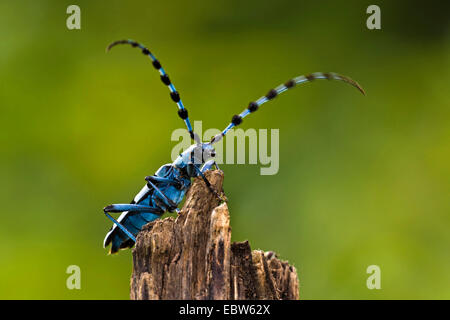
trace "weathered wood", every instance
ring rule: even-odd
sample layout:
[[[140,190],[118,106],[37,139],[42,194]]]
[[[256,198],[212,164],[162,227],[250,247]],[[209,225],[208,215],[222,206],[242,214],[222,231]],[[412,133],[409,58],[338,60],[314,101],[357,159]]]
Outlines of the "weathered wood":
[[[136,245],[133,251],[133,271],[131,279],[131,299],[234,299],[238,300],[251,299],[299,299],[299,289],[296,269],[284,261],[279,260],[273,252],[251,251],[248,241],[231,243],[230,216],[226,202],[219,205],[219,201],[207,188],[203,181],[197,177],[187,194],[185,203],[179,216],[175,219],[171,217],[147,224],[138,235]],[[207,172],[206,176],[215,190],[222,190],[223,172],[217,170]]]

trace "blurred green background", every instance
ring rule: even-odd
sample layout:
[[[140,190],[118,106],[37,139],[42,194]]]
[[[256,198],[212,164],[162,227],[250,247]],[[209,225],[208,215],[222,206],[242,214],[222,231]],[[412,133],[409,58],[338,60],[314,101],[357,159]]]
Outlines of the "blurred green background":
[[[318,71],[335,71],[356,79],[367,91],[366,97],[342,83],[318,81],[284,94],[244,121],[242,128],[280,128],[280,171],[274,176],[260,176],[260,165],[223,165],[234,240],[249,240],[254,249],[273,250],[296,266],[301,284],[300,294],[303,299],[391,299],[450,298],[450,115],[449,108],[450,34],[448,12],[442,2],[396,1],[376,1],[381,8],[382,30],[366,29],[366,9],[373,1],[79,1],[0,1],[2,39],[0,43],[0,96],[1,118],[0,197],[2,208],[0,228],[0,299],[128,299],[132,263],[130,250],[108,257],[101,243],[111,224],[102,213],[104,205],[128,201],[141,189],[145,177],[170,160],[170,153],[176,142],[169,141],[172,131],[183,126],[153,66],[136,50],[122,46],[105,55],[105,46],[114,39],[131,38],[146,44],[162,62],[180,93],[193,121],[203,119],[203,128],[223,128],[235,113],[273,87],[297,75]],[[66,29],[66,7],[72,3],[81,6],[81,30]],[[73,264],[81,267],[81,290],[66,289],[66,267]],[[381,267],[381,290],[366,289],[366,267],[375,264]]]

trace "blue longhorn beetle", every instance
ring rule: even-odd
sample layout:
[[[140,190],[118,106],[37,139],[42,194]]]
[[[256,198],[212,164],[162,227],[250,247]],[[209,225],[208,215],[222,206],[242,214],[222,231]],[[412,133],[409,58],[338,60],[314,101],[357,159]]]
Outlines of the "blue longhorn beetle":
[[[212,159],[216,156],[213,144],[222,139],[230,129],[241,124],[244,117],[258,110],[261,105],[273,99],[283,92],[294,87],[298,84],[309,82],[318,79],[339,80],[347,83],[357,88],[361,93],[366,94],[361,86],[355,81],[347,77],[334,73],[323,73],[319,72],[294,78],[270,91],[264,96],[255,101],[250,102],[247,108],[242,113],[233,116],[230,124],[220,133],[215,136],[208,143],[203,143],[197,134],[193,132],[188,113],[180,99],[180,95],[172,83],[168,75],[162,67],[158,59],[144,46],[132,40],[120,40],[112,43],[107,47],[107,51],[119,44],[128,44],[141,50],[143,54],[150,58],[155,69],[159,71],[161,81],[169,88],[171,99],[177,104],[179,117],[184,121],[191,138],[195,142],[187,150],[180,154],[172,164],[166,164],[160,167],[155,175],[146,177],[146,184],[134,198],[130,204],[113,204],[104,208],[105,215],[114,223],[104,240],[105,249],[111,242],[110,253],[116,253],[120,249],[130,248],[134,245],[137,235],[144,225],[161,217],[166,211],[179,213],[178,207],[191,185],[191,178],[201,177],[210,191],[223,201],[221,195],[213,189],[203,173],[214,167],[218,168],[217,163]],[[122,213],[116,221],[110,214],[118,212]]]

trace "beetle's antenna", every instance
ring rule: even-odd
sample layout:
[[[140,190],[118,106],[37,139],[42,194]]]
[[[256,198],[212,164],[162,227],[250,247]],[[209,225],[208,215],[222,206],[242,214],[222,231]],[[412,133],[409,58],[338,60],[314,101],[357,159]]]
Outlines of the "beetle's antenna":
[[[355,81],[348,77],[334,73],[325,73],[317,72],[304,76],[300,76],[292,79],[274,89],[270,90],[266,95],[260,98],[254,102],[250,102],[248,106],[241,114],[233,116],[231,122],[223,131],[212,138],[210,142],[212,144],[217,142],[223,138],[230,129],[242,123],[242,119],[249,114],[254,112],[258,110],[259,106],[273,99],[280,94],[285,91],[292,88],[297,84],[300,84],[313,81],[313,80],[320,79],[337,80],[345,82],[353,86],[359,90],[365,96],[365,90]]]
[[[194,132],[195,133],[191,134],[191,138],[195,141],[197,145],[201,145],[202,143],[200,138],[198,134]]]
[[[196,138],[193,132],[192,127],[188,115],[188,111],[184,106],[181,100],[180,95],[172,83],[168,75],[162,67],[158,59],[151,53],[149,49],[139,43],[132,40],[120,40],[112,43],[108,46],[106,50],[107,52],[113,47],[120,44],[128,44],[133,47],[137,47],[141,49],[143,54],[148,56],[151,60],[154,68],[159,71],[161,80],[165,85],[167,85],[170,91],[170,96],[172,100],[176,103],[179,109],[178,112],[179,117],[184,121],[188,131],[192,139],[199,143]]]

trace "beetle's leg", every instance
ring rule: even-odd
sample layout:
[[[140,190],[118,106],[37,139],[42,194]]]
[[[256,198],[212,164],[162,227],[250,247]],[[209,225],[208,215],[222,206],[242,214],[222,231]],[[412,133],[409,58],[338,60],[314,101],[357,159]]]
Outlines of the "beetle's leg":
[[[198,167],[194,165],[193,167],[195,168],[198,174],[203,180],[205,183],[207,187],[220,201],[224,201],[225,202],[226,200],[214,190],[210,183],[207,179],[202,171]]]
[[[206,162],[202,167],[201,172],[203,173],[207,171],[207,170],[211,170],[214,165],[216,168],[216,169],[220,170],[220,169],[218,165],[215,160],[210,160]]]
[[[136,242],[135,236],[118,221],[111,216],[108,212],[117,212],[132,211],[138,213],[149,213],[162,214],[165,212],[158,208],[136,204],[114,204],[108,206],[103,209],[105,215],[131,239]]]
[[[148,176],[144,179],[148,182],[150,181],[154,183],[162,182],[163,183],[171,184],[177,187],[181,187],[182,185],[179,180],[174,179],[166,178],[155,176]]]
[[[146,179],[146,180],[150,186],[154,188],[155,191],[159,193],[162,198],[163,201],[165,201],[165,204],[168,205],[171,212],[177,208],[177,204],[170,199],[151,181],[153,179],[147,179],[148,177]]]
[[[156,213],[160,214],[164,213],[164,211],[158,208],[143,205],[135,204],[113,204],[104,208],[105,213],[106,212],[123,212],[125,211],[142,212]]]
[[[135,242],[136,242],[136,239],[133,234],[129,231],[120,223],[115,219],[106,211],[104,211],[105,215],[118,227],[131,239]]]

